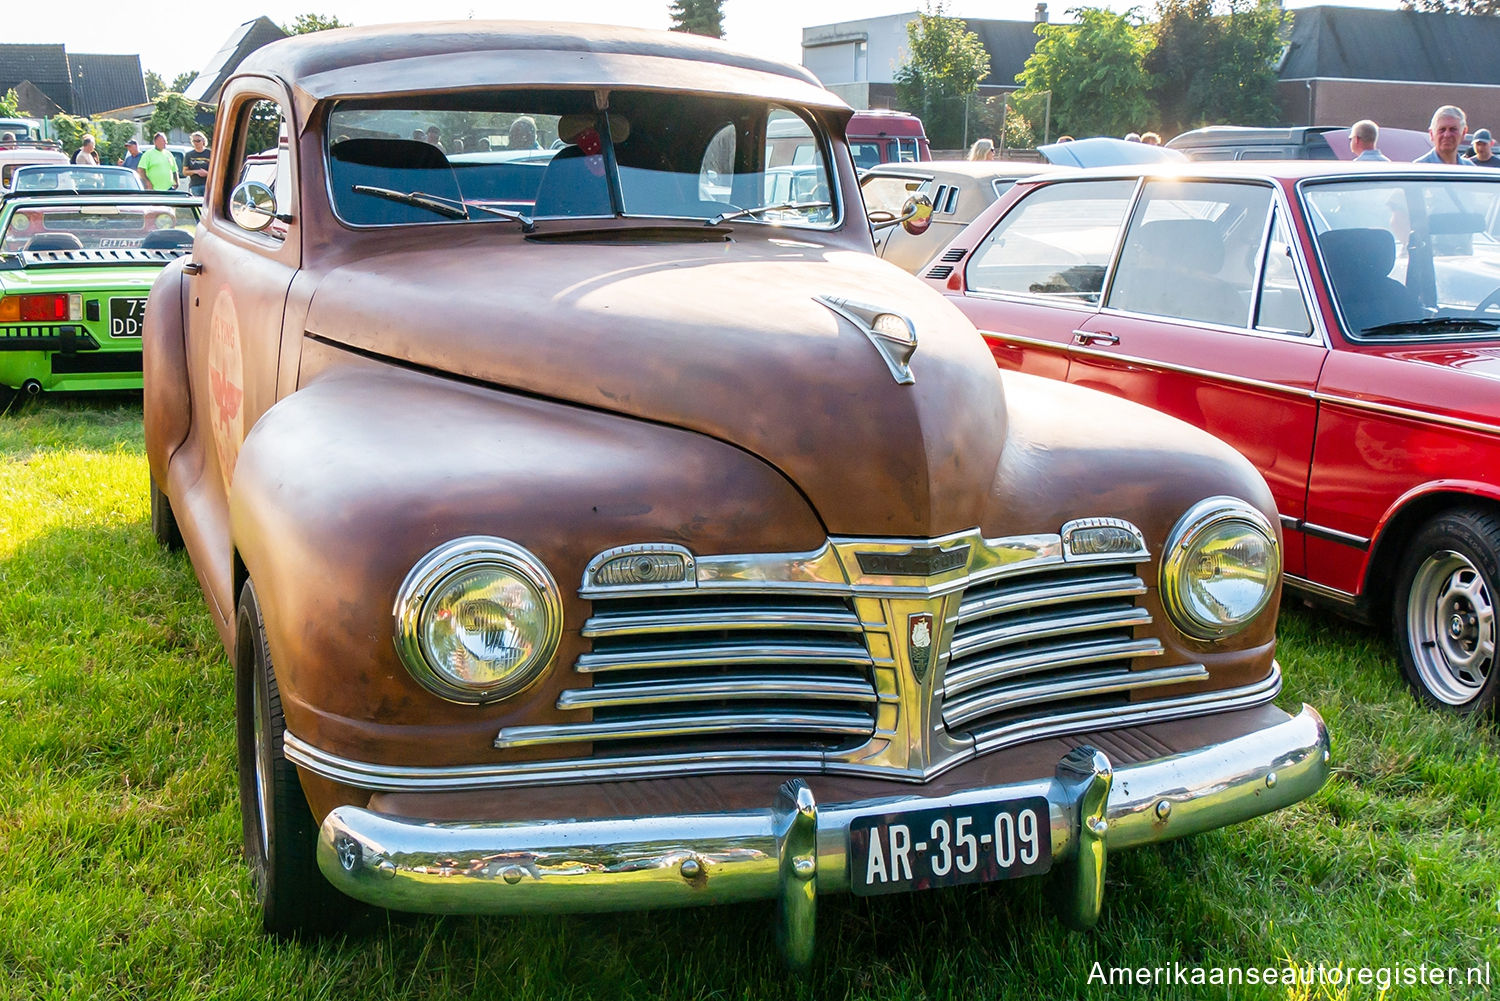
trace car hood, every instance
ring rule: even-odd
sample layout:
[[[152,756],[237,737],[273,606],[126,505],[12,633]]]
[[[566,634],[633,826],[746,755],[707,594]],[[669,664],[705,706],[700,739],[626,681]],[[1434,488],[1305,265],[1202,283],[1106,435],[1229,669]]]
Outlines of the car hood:
[[[332,270],[318,284],[306,322],[309,335],[376,355],[529,394],[700,432],[744,449],[777,468],[807,496],[831,534],[926,537],[981,526],[1007,430],[1001,378],[980,337],[959,311],[910,276],[869,255],[786,240],[752,238],[721,242],[621,242],[617,236],[593,242],[535,240],[500,248],[481,242],[397,251]],[[868,335],[819,301],[818,296],[846,298],[904,315],[915,327],[919,347],[910,361],[915,383],[900,385]]]

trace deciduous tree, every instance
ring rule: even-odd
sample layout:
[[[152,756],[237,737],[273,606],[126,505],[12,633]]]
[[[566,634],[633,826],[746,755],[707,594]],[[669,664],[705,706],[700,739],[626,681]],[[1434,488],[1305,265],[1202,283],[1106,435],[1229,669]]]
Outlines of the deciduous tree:
[[[1292,18],[1273,0],[1157,0],[1157,19],[1150,27],[1155,43],[1144,64],[1152,76],[1152,95],[1159,111],[1158,125],[1169,134],[1206,124],[1277,125],[1281,116],[1276,98],[1276,63]]]
[[[1152,117],[1150,78],[1143,63],[1153,44],[1149,34],[1133,11],[1124,15],[1097,8],[1076,8],[1067,12],[1077,19],[1073,24],[1040,23],[1035,29],[1041,37],[1016,80],[1023,85],[1022,95],[1029,98],[1050,90],[1052,134],[1067,133],[1080,137],[1141,131]]]
[[[297,15],[291,23],[279,26],[287,35],[296,35],[337,28],[353,26],[349,23],[343,22],[335,16],[309,12]]]
[[[175,76],[166,90],[169,92],[182,93],[190,86],[197,76],[197,71],[189,70]]]
[[[978,36],[970,30],[962,19],[946,15],[944,2],[931,3],[908,24],[908,59],[895,72],[895,86],[898,107],[920,116],[932,146],[955,149],[964,143],[965,122],[970,100],[989,71],[990,58]]]
[[[162,76],[154,71],[146,71],[144,75],[145,90],[148,101],[153,101],[168,89]]]
[[[1500,14],[1500,0],[1403,0],[1401,6],[1404,10],[1435,13],[1447,13],[1477,15],[1493,15]]]
[[[670,31],[698,34],[709,37],[723,38],[723,0],[674,0],[667,6],[672,20]]]

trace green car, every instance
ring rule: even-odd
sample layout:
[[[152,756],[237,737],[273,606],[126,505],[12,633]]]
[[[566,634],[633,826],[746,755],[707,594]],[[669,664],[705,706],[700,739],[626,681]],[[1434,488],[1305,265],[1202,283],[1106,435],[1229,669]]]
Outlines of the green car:
[[[137,389],[142,385],[141,329],[147,296],[159,271],[174,259],[190,252],[202,201],[186,193],[113,191],[88,194],[11,193],[0,200],[0,405],[18,390],[32,396],[43,391]]]

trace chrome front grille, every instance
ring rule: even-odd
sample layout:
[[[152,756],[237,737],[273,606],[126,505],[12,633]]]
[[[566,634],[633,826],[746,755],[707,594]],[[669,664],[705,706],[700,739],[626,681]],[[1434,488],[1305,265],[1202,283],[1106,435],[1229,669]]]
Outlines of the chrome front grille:
[[[558,709],[591,710],[592,722],[556,727],[511,728],[505,735],[507,746],[554,742],[656,740],[710,748],[715,741],[737,748],[748,735],[758,744],[829,748],[863,743],[874,731],[878,697],[861,624],[849,601],[835,597],[764,594],[706,594],[598,600],[582,631],[593,647],[577,659],[573,669],[588,686],[565,689],[557,700]]]
[[[579,593],[592,607],[581,633],[589,647],[578,655],[556,704],[566,722],[502,728],[494,742],[497,749],[558,745],[557,757],[501,767],[520,781],[584,781],[601,773],[614,777],[794,769],[923,780],[975,756],[1021,741],[1264,703],[1279,691],[1279,674],[1241,690],[1219,691],[1195,687],[1210,676],[1202,664],[1174,662],[1155,633],[1140,569],[1150,557],[1137,529],[1113,519],[1079,519],[1056,534],[987,539],[975,530],[934,540],[834,539],[813,552],[701,557],[674,546],[634,545],[604,552],[591,561]],[[598,567],[628,567],[638,561],[641,583],[595,577]],[[678,576],[663,581],[661,567],[671,567]]]
[[[1206,668],[1196,664],[1136,670],[1138,662],[1161,656],[1165,650],[1158,639],[1134,637],[1137,628],[1150,625],[1152,615],[1135,601],[1148,590],[1132,566],[1107,566],[1057,569],[1005,578],[966,591],[959,604],[943,688],[943,722],[950,731],[985,739],[1013,725],[1030,723],[1037,715],[1127,703],[1134,691],[1207,678]]]

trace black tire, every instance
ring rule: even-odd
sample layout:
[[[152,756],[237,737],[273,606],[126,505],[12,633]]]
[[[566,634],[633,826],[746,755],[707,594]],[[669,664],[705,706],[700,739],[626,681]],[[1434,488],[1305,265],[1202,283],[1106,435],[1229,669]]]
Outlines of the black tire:
[[[150,513],[150,523],[153,536],[161,547],[168,551],[177,551],[183,549],[184,543],[169,500],[159,487],[152,476],[149,481]]]
[[[1422,528],[1406,548],[1399,566],[1392,612],[1392,624],[1402,675],[1422,702],[1431,707],[1462,714],[1494,713],[1500,691],[1500,546],[1500,517],[1478,509],[1462,509],[1440,514]]]
[[[252,583],[247,582],[240,594],[236,624],[236,681],[239,781],[244,847],[266,933],[288,938],[319,937],[340,930],[358,906],[337,891],[325,880],[316,863],[317,831],[294,766],[283,754],[285,723],[260,608]]]

